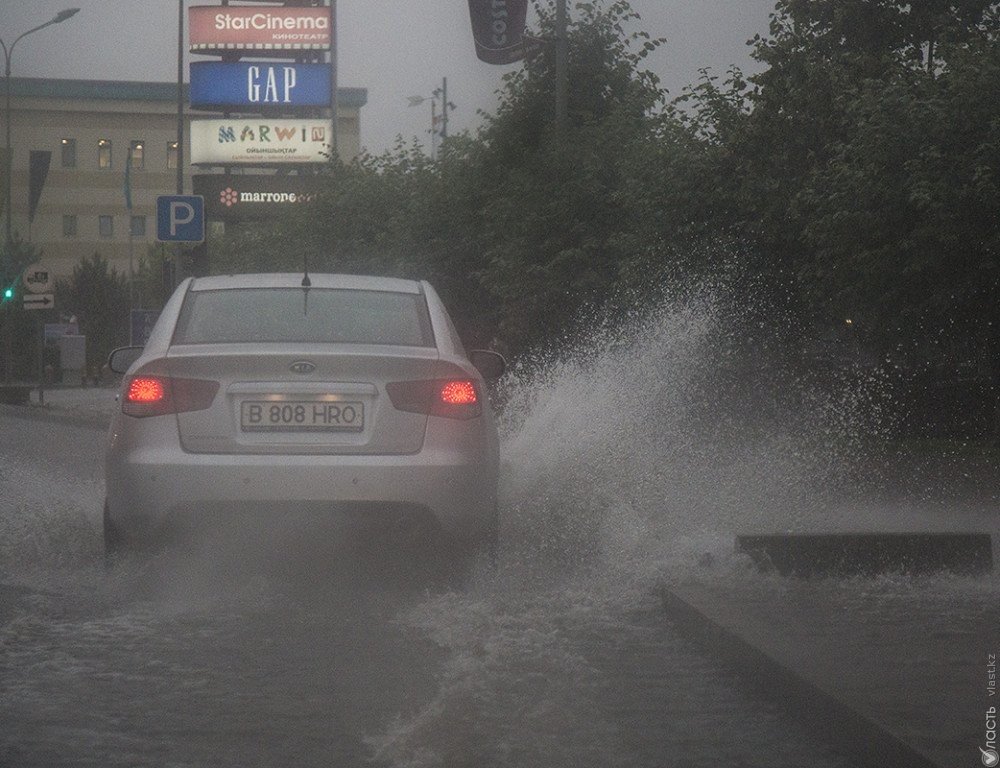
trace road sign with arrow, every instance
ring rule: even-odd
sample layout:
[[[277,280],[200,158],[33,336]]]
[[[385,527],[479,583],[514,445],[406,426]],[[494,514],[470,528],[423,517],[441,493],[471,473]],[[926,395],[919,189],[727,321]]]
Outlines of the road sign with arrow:
[[[24,310],[52,309],[55,305],[55,296],[51,293],[46,294],[26,294],[23,298],[23,306]]]

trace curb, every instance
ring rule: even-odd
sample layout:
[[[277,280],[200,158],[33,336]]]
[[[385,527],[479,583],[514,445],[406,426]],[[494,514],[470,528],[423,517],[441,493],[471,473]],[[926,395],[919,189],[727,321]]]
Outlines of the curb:
[[[788,665],[696,607],[691,599],[677,593],[683,591],[662,586],[660,594],[664,608],[676,622],[678,630],[689,639],[719,657],[738,674],[751,682],[798,720],[803,722],[819,736],[856,759],[858,768],[890,768],[895,765],[910,768],[953,768],[938,763],[908,744],[884,725],[866,716]]]
[[[961,532],[842,532],[834,533],[739,535],[735,538],[737,552],[747,554],[761,571],[775,570],[782,576],[812,577],[819,576],[873,576],[885,573],[919,574],[946,571],[958,574],[979,576],[993,571],[993,545],[990,533]]]
[[[0,414],[17,419],[32,421],[42,421],[66,424],[79,427],[98,430],[107,430],[111,420],[111,415],[93,411],[69,411],[51,407],[38,405],[22,406],[0,405]]]

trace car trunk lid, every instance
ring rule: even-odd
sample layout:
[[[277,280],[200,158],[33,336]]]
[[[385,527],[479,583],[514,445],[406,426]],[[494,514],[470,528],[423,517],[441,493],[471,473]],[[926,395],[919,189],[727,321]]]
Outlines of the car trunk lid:
[[[410,454],[421,450],[428,416],[394,409],[385,389],[389,382],[433,377],[439,358],[434,348],[392,347],[375,345],[201,344],[173,347],[167,361],[171,377],[219,381],[219,391],[208,409],[176,414],[182,448],[191,453],[256,454]]]

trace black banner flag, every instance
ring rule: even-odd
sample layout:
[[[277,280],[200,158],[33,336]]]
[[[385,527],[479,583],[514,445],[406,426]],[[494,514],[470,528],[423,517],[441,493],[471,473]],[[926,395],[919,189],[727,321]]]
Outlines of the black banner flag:
[[[510,64],[525,58],[525,29],[527,9],[527,0],[469,0],[470,13],[477,57],[484,62],[492,64]]]
[[[33,222],[37,207],[49,170],[51,157],[51,151],[31,150],[29,154],[29,223]]]

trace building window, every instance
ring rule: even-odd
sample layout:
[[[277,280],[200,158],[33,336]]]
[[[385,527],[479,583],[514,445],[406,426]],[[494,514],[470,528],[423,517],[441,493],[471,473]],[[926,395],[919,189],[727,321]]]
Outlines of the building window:
[[[130,145],[130,157],[132,170],[142,170],[144,167],[144,143],[140,140],[133,140]]]
[[[64,138],[61,141],[61,167],[66,168],[76,168],[76,139]]]
[[[99,218],[99,236],[103,238],[109,238],[113,237],[113,216],[107,215],[101,215]]]
[[[178,165],[178,144],[175,140],[167,143],[167,169],[176,169]]]
[[[76,215],[63,215],[63,237],[74,237],[77,233],[77,219]]]
[[[130,220],[130,232],[133,237],[146,237],[146,216],[132,216]]]
[[[112,141],[105,139],[98,140],[98,168],[104,170],[112,168]]]

